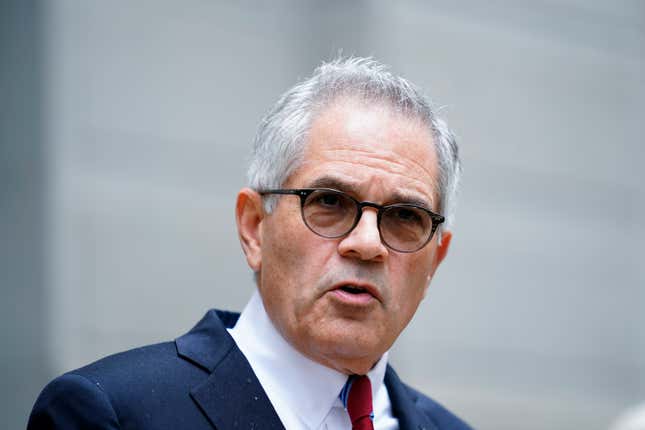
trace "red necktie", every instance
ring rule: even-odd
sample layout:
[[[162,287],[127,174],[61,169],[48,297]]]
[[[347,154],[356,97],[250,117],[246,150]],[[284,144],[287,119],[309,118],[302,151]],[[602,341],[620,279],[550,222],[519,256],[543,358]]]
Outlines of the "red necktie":
[[[373,413],[372,400],[371,384],[368,377],[364,375],[353,378],[347,400],[347,408],[352,424],[352,430],[374,430],[372,419],[372,411]]]

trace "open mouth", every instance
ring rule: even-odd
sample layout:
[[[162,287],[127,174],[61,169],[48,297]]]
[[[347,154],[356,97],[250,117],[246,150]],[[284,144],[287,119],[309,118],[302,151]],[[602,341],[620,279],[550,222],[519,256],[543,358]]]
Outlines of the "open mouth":
[[[350,294],[354,294],[369,293],[365,288],[359,286],[351,285],[345,285],[341,287],[340,286],[340,290],[344,291]]]
[[[328,291],[337,302],[347,306],[369,307],[374,306],[376,302],[381,302],[382,299],[379,293],[379,289],[376,285],[359,281],[357,282],[349,279],[344,282],[339,282],[331,287]]]

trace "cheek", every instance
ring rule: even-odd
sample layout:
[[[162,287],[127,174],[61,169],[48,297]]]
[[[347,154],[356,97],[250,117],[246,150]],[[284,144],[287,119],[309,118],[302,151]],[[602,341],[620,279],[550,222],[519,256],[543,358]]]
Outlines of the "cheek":
[[[269,227],[264,234],[262,245],[262,287],[271,291],[272,296],[281,296],[288,292],[290,282],[297,282],[298,270],[298,261],[297,257],[299,250],[297,249],[298,243],[293,234],[292,230],[288,228],[277,230],[273,228]]]
[[[262,249],[263,260],[262,279],[262,293],[266,295],[265,302],[271,302],[276,308],[282,308],[290,315],[295,317],[304,310],[315,294],[317,282],[320,278],[325,266],[326,258],[324,254],[327,244],[325,240],[311,233],[302,221],[299,213],[284,213],[267,223],[263,236]]]
[[[273,272],[280,272],[287,268],[292,267],[296,261],[299,243],[298,236],[302,234],[299,224],[300,220],[299,212],[290,207],[284,207],[279,204],[274,213],[266,218],[262,233],[262,254],[265,267]]]
[[[401,317],[411,317],[414,312],[423,298],[428,284],[428,279],[431,272],[431,256],[425,255],[417,258],[404,258],[409,256],[405,256],[394,268],[396,281],[392,284],[395,304],[398,312],[400,312]]]

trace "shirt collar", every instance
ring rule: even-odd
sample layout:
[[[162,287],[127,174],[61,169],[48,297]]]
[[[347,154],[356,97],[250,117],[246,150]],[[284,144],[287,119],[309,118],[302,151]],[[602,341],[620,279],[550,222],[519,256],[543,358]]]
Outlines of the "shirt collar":
[[[286,405],[310,428],[318,428],[338,400],[339,395],[348,379],[347,375],[313,361],[292,347],[276,330],[265,311],[260,295],[256,289],[234,328],[229,330],[237,345],[246,357],[281,419],[281,405]],[[372,386],[373,400],[383,383],[387,362],[386,352],[368,374]]]

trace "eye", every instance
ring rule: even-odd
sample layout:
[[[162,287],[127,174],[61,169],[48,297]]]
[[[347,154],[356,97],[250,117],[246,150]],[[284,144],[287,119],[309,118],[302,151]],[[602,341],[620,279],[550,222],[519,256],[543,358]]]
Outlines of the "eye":
[[[335,207],[339,206],[341,202],[341,196],[335,193],[320,193],[316,198],[315,203],[327,207]]]
[[[352,201],[341,193],[337,192],[321,190],[317,190],[310,195],[304,205],[311,208],[316,208],[320,210],[344,210],[348,208],[352,205]]]
[[[422,223],[422,218],[417,209],[404,207],[400,207],[393,210],[393,215],[397,221],[408,223]]]

